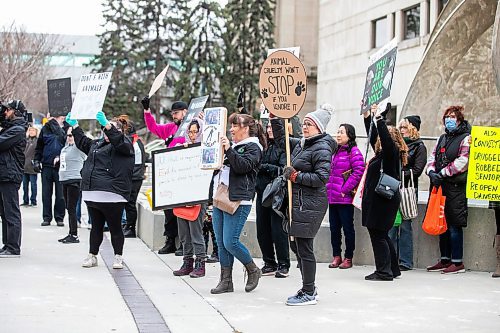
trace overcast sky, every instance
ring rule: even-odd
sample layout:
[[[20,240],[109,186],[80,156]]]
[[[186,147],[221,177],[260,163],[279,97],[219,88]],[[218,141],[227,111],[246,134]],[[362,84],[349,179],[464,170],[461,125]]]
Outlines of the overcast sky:
[[[88,35],[94,35],[101,32],[102,16],[101,4],[104,0],[3,0],[0,5],[0,27],[9,26],[14,20],[16,25],[23,25],[27,32],[42,33],[65,34]],[[219,0],[220,3],[225,4],[228,0]]]

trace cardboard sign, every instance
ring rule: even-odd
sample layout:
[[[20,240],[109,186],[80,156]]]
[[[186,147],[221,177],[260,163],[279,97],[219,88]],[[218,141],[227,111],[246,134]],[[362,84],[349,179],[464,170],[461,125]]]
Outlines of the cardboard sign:
[[[467,180],[466,197],[471,199],[495,201],[500,201],[500,127],[487,127],[473,126],[471,134],[472,140],[470,148]]]
[[[280,118],[291,118],[299,112],[304,104],[307,92],[307,77],[305,68],[298,58],[289,51],[280,50],[271,54],[264,62],[260,70],[259,87],[260,95],[264,104],[269,111]]]
[[[202,138],[201,146],[202,148],[202,154],[200,159],[201,163],[201,168],[211,170],[218,169],[222,166],[224,154],[223,149],[220,143],[220,139],[221,135],[225,135],[227,119],[227,110],[221,106],[217,108],[209,108],[205,110]]]
[[[209,188],[213,173],[211,170],[201,170],[199,167],[199,162],[201,158],[201,144],[191,144],[187,147],[180,146],[171,148],[153,151],[153,161],[152,165],[153,175],[152,182],[153,196],[152,205],[154,210],[171,208],[176,207],[203,203],[208,201],[209,192]]]
[[[163,82],[169,67],[169,65],[167,65],[157,76],[154,81],[152,85],[148,94],[149,97],[151,98],[161,86]]]
[[[71,77],[58,79],[47,80],[48,100],[49,113],[53,116],[65,116],[71,111],[72,105],[71,82]]]
[[[192,99],[189,105],[187,113],[177,131],[173,137],[184,137],[188,129],[188,127],[192,120],[198,116],[198,115],[203,109],[209,97],[208,95]]]
[[[78,87],[73,105],[71,111],[71,119],[95,119],[97,112],[102,110],[103,105],[111,78],[112,74],[111,72],[104,72],[102,73],[90,74],[82,75]]]
[[[370,58],[367,73],[362,101],[361,114],[370,109],[371,105],[376,104],[381,104],[387,100],[390,96],[392,82],[396,60],[397,52],[397,44],[396,40],[392,40],[373,55]]]

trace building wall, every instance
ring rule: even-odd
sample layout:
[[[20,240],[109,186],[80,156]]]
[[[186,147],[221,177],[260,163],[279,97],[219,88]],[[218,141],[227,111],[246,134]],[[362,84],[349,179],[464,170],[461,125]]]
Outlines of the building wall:
[[[276,17],[276,28],[275,33],[276,47],[287,47],[300,46],[300,59],[305,66],[308,77],[308,85],[306,101],[299,115],[302,116],[316,108],[317,100],[316,96],[317,86],[318,38],[319,3],[318,0],[277,0]]]
[[[386,42],[395,37],[398,41],[398,54],[391,94],[391,101],[399,113],[407,93],[418,68],[429,37],[429,32],[435,24],[440,6],[440,0],[428,0],[424,1],[414,0],[374,0],[370,1],[354,0],[347,1],[339,0],[321,0],[319,6],[319,30],[317,94],[318,103],[329,102],[334,105],[336,111],[328,129],[331,133],[335,131],[340,123],[346,122],[354,125],[358,130],[358,135],[365,135],[362,125],[362,119],[359,113],[359,105],[363,92],[369,56],[376,52],[377,48],[373,47],[373,21],[383,17],[387,17],[385,29]],[[417,37],[410,39],[404,40],[405,27],[404,10],[416,5],[420,5],[420,28]]]

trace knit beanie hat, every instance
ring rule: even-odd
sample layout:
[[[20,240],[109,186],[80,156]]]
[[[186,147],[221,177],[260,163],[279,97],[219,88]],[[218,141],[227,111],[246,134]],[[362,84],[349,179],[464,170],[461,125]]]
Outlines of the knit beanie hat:
[[[403,119],[407,119],[409,123],[411,123],[419,132],[421,123],[421,118],[417,115],[409,115],[411,116],[407,116]]]
[[[305,119],[307,118],[314,122],[318,129],[319,129],[320,133],[324,133],[333,113],[333,107],[329,104],[323,104],[316,110],[307,114],[306,113]]]

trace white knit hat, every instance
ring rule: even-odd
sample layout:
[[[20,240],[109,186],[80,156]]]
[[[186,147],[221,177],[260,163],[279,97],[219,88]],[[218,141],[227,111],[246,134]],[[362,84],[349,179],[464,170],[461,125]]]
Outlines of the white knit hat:
[[[325,103],[327,104],[323,104],[316,110],[307,114],[307,115],[304,117],[309,119],[315,123],[320,132],[320,133],[324,133],[333,113],[333,107],[329,104]]]

